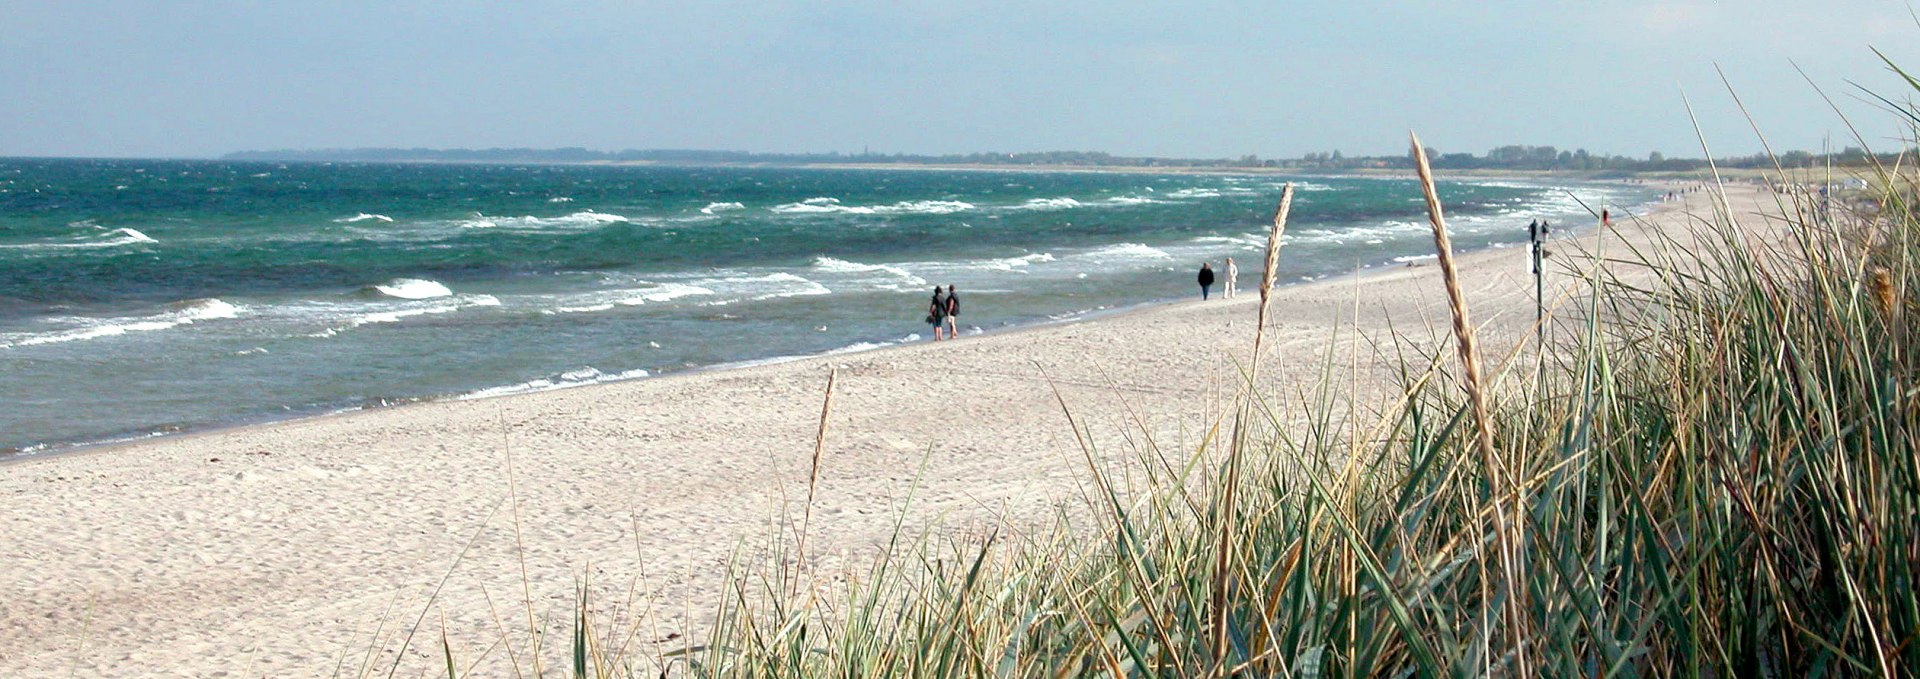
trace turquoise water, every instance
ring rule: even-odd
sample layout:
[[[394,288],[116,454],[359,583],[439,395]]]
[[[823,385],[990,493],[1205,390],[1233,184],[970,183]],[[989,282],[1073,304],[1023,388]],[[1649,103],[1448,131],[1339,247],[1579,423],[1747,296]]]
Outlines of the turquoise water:
[[[1420,195],[1411,180],[1039,172],[557,166],[374,165],[0,159],[0,451],[27,451],[424,398],[485,396],[656,375],[694,368],[920,341],[929,329],[920,323],[932,285],[959,285],[967,332],[983,332],[1192,295],[1198,262],[1239,255],[1243,288],[1256,283],[1264,234],[1283,180],[1300,186],[1278,278],[1298,282],[1430,253]],[[1570,194],[1592,204],[1637,205],[1653,192],[1625,185],[1470,181],[1441,183],[1459,249],[1525,242],[1525,223],[1538,216],[1565,224],[1591,222]]]

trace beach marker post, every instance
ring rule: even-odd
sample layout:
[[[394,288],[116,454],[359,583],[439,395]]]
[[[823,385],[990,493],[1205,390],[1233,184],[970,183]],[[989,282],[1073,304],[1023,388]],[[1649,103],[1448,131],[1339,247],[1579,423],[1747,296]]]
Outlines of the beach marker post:
[[[1541,220],[1529,226],[1531,267],[1536,284],[1536,334],[1537,344],[1541,351],[1545,352],[1544,335],[1544,271],[1543,267],[1549,230],[1548,222]]]

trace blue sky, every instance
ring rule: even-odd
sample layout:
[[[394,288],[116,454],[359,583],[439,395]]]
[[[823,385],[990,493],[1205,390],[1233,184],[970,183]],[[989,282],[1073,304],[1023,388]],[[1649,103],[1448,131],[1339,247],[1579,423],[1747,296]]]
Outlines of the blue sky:
[[[556,147],[939,153],[985,151],[1102,150],[1124,155],[1285,157],[1337,149],[1351,155],[1401,152],[1409,128],[1440,150],[1481,152],[1509,142],[1629,154],[1701,155],[1680,94],[1690,97],[1715,154],[1752,153],[1761,148],[1714,71],[1718,63],[1777,149],[1852,145],[1844,125],[1795,68],[1826,90],[1876,147],[1897,148],[1900,128],[1862,101],[1848,80],[1907,99],[1869,46],[1920,70],[1920,28],[1902,0],[1563,2],[1060,2],[749,2],[359,2],[158,2],[9,0],[0,14],[0,155],[195,157],[245,149],[357,147]]]

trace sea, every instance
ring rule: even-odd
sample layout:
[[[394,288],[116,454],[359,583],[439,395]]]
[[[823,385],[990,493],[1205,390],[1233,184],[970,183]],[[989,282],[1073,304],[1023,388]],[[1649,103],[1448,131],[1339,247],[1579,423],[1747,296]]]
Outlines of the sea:
[[[1201,263],[1237,258],[1242,290],[1258,287],[1266,235],[1284,182],[1298,190],[1275,277],[1285,284],[1430,259],[1432,247],[1420,191],[1410,178],[1111,172],[554,165],[365,164],[0,158],[0,459],[225,426],[433,399],[482,398],[929,341],[924,309],[935,285],[959,287],[963,335],[990,333],[1200,296],[1194,277]],[[1655,200],[1655,190],[1630,184],[1539,179],[1441,181],[1455,248],[1524,247],[1530,219],[1568,227],[1594,223],[1587,208],[1638,206]]]

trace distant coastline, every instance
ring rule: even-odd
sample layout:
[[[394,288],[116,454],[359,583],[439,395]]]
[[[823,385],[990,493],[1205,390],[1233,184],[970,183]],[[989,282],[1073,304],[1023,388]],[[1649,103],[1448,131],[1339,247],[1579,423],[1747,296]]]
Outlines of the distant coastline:
[[[1411,171],[1407,156],[1344,156],[1338,150],[1282,159],[1254,157],[1203,159],[1119,156],[1103,152],[1066,151],[932,155],[859,153],[770,153],[706,150],[643,150],[599,151],[575,147],[550,149],[514,148],[466,149],[389,148],[248,150],[221,155],[221,161],[474,164],[533,164],[544,165],[766,167],[836,169],[918,169],[1012,171],[1085,171],[1159,173],[1255,174],[1396,175]],[[1893,163],[1898,154],[1871,155],[1855,147],[1824,155],[1792,150],[1775,156],[1761,155],[1721,158],[1668,158],[1655,151],[1644,158],[1589,153],[1586,149],[1564,150],[1549,146],[1506,145],[1481,154],[1428,152],[1435,168],[1457,175],[1476,176],[1550,175],[1599,179],[1650,176],[1694,176],[1715,168],[1726,170],[1769,170],[1775,167],[1866,167],[1876,162]]]

